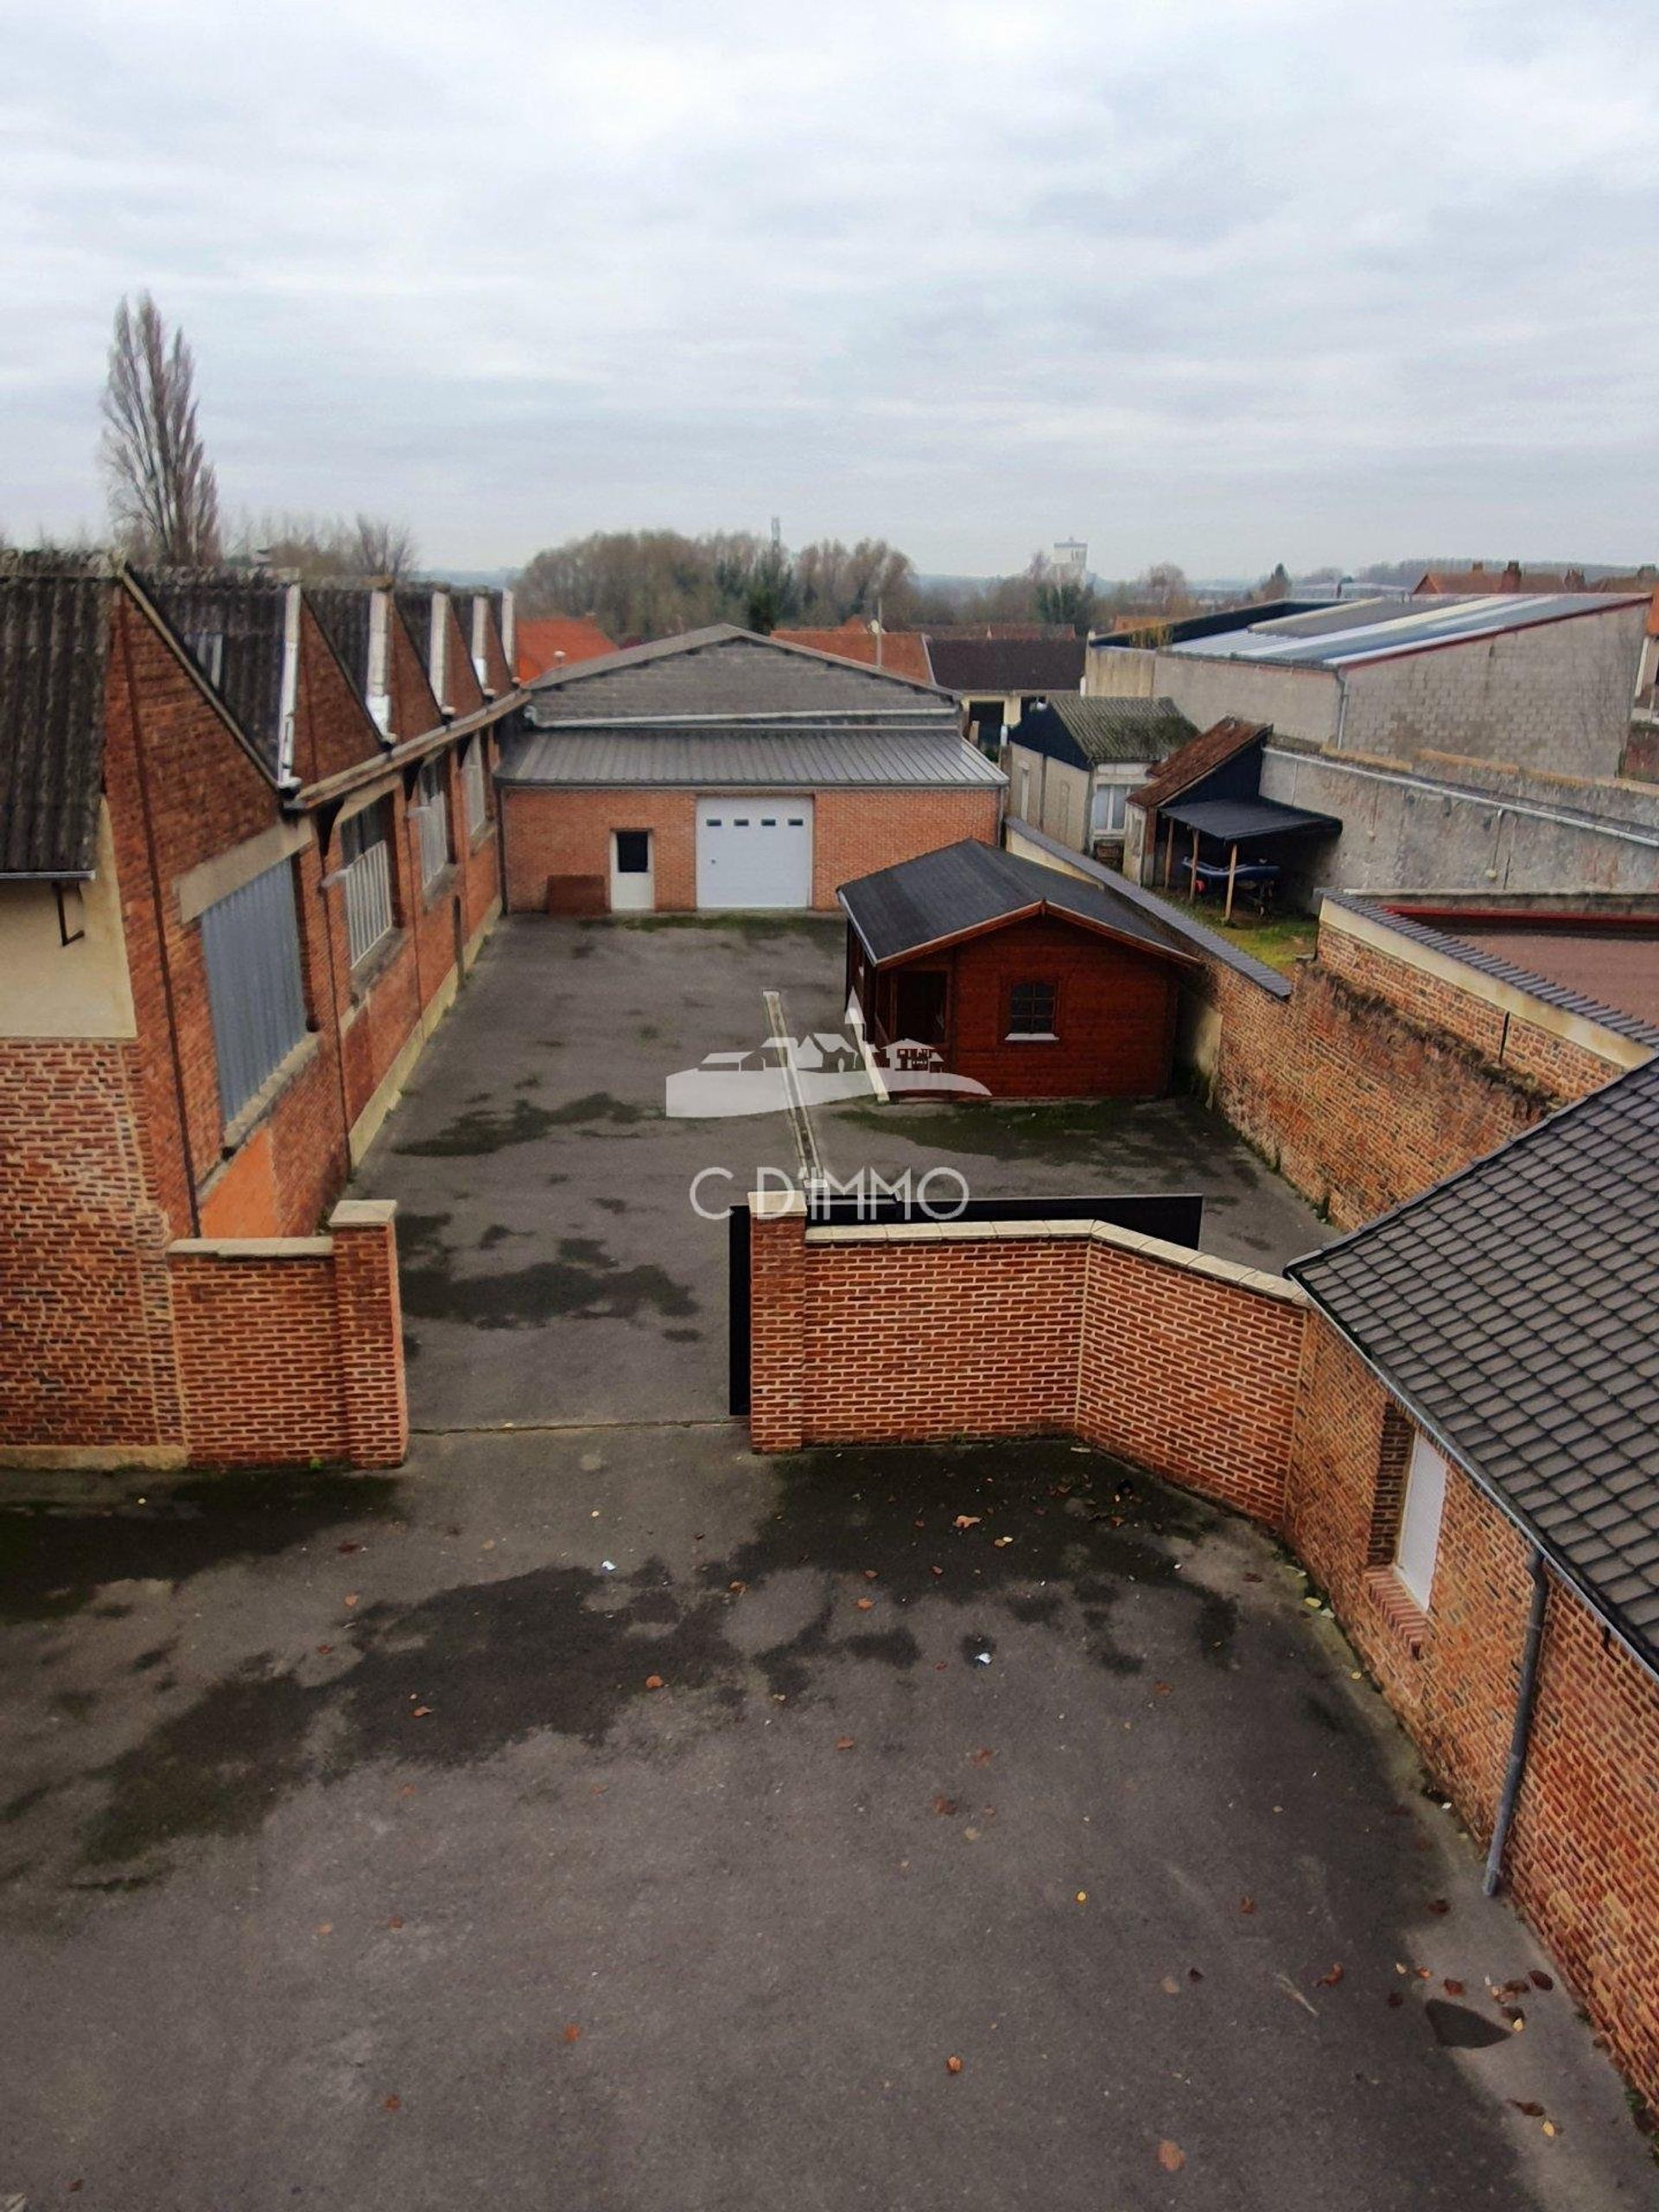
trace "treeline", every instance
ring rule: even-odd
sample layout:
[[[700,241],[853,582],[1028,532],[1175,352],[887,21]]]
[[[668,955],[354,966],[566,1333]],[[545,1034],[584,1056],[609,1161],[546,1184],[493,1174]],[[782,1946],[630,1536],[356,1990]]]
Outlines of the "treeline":
[[[1084,632],[1097,624],[1129,613],[1173,620],[1198,605],[1181,569],[1171,563],[1158,563],[1134,579],[1107,587],[1061,574],[1039,552],[1018,575],[994,580],[922,582],[912,558],[884,539],[818,540],[793,552],[753,532],[719,532],[696,537],[664,531],[592,533],[540,551],[514,580],[518,607],[528,616],[558,613],[589,616],[616,639],[652,639],[725,620],[764,632],[780,626],[836,627],[850,619],[880,620],[890,629],[984,622],[1039,622]],[[1284,576],[1281,569],[1262,588],[1263,596]]]

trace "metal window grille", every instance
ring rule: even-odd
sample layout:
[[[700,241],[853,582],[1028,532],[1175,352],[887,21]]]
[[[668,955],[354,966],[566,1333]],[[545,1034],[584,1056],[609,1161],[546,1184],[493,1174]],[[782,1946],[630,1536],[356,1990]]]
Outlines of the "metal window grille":
[[[283,861],[206,909],[200,920],[222,1111],[227,1122],[234,1119],[307,1032],[292,868]]]
[[[450,858],[448,807],[442,761],[429,761],[421,769],[418,783],[420,799],[415,810],[417,823],[423,890],[429,889],[448,865]]]
[[[383,839],[365,847],[341,872],[352,965],[358,965],[391,933],[394,925],[389,846]]]

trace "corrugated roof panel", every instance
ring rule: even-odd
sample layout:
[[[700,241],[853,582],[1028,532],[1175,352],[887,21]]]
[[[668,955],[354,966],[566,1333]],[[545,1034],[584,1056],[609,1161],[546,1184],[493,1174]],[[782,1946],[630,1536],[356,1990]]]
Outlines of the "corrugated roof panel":
[[[913,726],[725,731],[535,732],[508,741],[499,779],[505,785],[685,788],[810,788],[843,785],[1001,785],[1003,775],[946,723],[937,730],[918,731]]]
[[[1471,598],[1349,602],[1329,617],[1298,617],[1173,645],[1167,650],[1184,656],[1334,667],[1485,637],[1548,621],[1599,615],[1647,604],[1647,598],[1599,594],[1510,594]]]
[[[93,869],[105,741],[105,694],[113,577],[100,563],[70,564],[19,555],[0,562],[0,874],[80,876]]]

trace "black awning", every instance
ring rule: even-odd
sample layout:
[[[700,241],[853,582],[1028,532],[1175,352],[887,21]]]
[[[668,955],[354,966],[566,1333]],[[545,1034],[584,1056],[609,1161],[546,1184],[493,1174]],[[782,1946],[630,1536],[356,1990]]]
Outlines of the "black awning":
[[[1160,817],[1223,843],[1259,842],[1282,836],[1338,836],[1343,828],[1341,819],[1263,799],[1232,800],[1216,799],[1173,803],[1157,808]]]

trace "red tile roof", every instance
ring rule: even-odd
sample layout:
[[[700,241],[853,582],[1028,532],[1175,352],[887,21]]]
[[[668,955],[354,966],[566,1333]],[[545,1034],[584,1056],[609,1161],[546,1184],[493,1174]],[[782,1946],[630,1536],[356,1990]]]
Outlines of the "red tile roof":
[[[1165,760],[1157,772],[1129,795],[1135,804],[1151,810],[1173,799],[1247,747],[1269,733],[1272,726],[1227,716]]]
[[[516,677],[522,684],[553,670],[608,656],[618,648],[592,620],[579,618],[550,617],[517,621],[515,643]]]
[[[925,638],[918,632],[886,630],[877,633],[863,622],[855,619],[835,629],[781,628],[772,633],[781,642],[861,663],[916,682],[931,684],[933,680]]]

